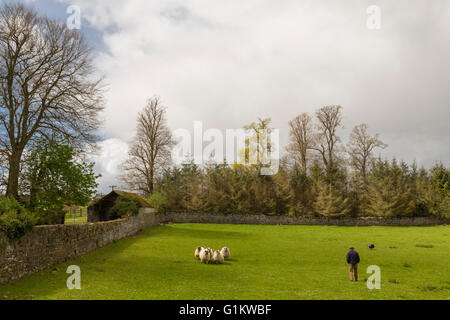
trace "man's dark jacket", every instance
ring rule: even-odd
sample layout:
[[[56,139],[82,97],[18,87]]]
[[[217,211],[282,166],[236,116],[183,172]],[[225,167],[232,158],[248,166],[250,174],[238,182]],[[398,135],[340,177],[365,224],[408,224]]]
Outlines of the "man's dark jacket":
[[[358,252],[353,250],[353,251],[348,252],[346,259],[347,259],[348,264],[358,264],[360,262],[360,258]]]

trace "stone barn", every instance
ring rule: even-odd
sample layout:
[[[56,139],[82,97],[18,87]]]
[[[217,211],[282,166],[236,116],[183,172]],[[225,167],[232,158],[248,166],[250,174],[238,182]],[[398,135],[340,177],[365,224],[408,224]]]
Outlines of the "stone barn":
[[[88,208],[88,222],[97,222],[114,220],[118,217],[113,216],[110,209],[114,206],[115,201],[119,196],[124,195],[132,197],[137,199],[141,203],[142,207],[147,208],[153,208],[148,202],[138,195],[130,192],[126,192],[114,190],[112,192],[105,196],[94,201]]]

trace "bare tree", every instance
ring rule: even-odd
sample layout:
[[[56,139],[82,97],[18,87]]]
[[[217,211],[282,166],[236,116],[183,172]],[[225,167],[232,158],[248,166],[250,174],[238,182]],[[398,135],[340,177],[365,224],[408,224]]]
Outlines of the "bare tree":
[[[306,113],[304,113],[294,118],[294,119],[289,122],[290,132],[290,142],[287,148],[287,152],[294,162],[296,164],[300,164],[303,171],[307,171],[308,151],[313,149],[315,145],[314,136],[314,131],[312,119],[310,115]]]
[[[380,148],[384,149],[388,146],[379,139],[379,134],[369,135],[367,131],[368,127],[365,123],[360,125],[355,127],[350,135],[349,142],[347,145],[347,151],[350,157],[351,164],[354,169],[359,173],[362,178],[364,182],[366,182],[368,167],[372,158],[372,153],[375,148]]]
[[[129,158],[122,164],[122,168],[125,172],[120,178],[127,186],[129,190],[137,191],[146,195],[152,194],[155,186],[155,177],[165,167],[170,163],[171,155],[171,149],[174,145],[171,132],[167,126],[166,113],[166,108],[162,106],[159,98],[155,97],[148,100],[146,107],[139,113],[137,120],[137,133],[131,145],[129,152]]]
[[[103,108],[103,100],[100,79],[93,79],[94,71],[90,49],[83,37],[74,30],[69,30],[66,26],[48,18],[40,16],[34,11],[21,4],[4,4],[0,10],[0,148],[7,153],[8,169],[7,194],[18,198],[20,165],[24,150],[33,139],[47,136],[51,133],[57,133],[72,143],[82,146],[96,140],[94,133],[100,124],[98,114]]]
[[[337,145],[341,139],[337,135],[338,128],[341,127],[342,117],[341,111],[342,106],[325,106],[316,112],[317,124],[316,144],[313,149],[319,152],[325,166],[326,167],[332,167],[335,165]]]

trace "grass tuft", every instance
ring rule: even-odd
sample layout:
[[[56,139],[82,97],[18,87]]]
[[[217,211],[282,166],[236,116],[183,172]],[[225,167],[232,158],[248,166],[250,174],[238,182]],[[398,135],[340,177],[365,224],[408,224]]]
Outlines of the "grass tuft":
[[[389,279],[388,282],[394,284],[399,284],[399,281],[395,279]]]
[[[434,248],[434,245],[430,245],[416,244],[416,247],[421,248]]]

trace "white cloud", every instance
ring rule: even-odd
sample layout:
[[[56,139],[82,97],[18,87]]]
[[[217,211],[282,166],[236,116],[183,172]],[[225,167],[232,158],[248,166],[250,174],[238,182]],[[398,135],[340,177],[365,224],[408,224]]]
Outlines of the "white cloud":
[[[120,173],[119,165],[125,160],[128,150],[128,145],[123,141],[119,139],[109,139],[100,143],[101,153],[92,157],[92,159],[95,163],[95,170],[103,175],[97,182],[100,184],[100,192],[104,193],[110,190],[110,186],[117,185],[117,177]]]

